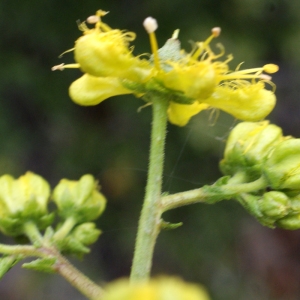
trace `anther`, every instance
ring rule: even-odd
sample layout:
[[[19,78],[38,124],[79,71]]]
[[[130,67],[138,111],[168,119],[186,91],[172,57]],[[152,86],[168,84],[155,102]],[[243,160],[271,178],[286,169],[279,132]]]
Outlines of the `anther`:
[[[267,64],[263,66],[263,70],[266,72],[270,74],[277,72],[279,69],[278,65],[272,64]]]
[[[57,65],[52,67],[51,70],[54,71],[58,70],[63,71],[64,69],[64,63],[63,63],[59,65]]]
[[[93,16],[88,17],[86,21],[87,21],[87,23],[91,24],[95,24],[100,21],[100,16],[95,15],[91,15]]]
[[[147,17],[144,21],[143,23],[144,27],[148,34],[155,32],[158,27],[158,25],[156,19],[155,19],[151,17]]]
[[[263,80],[271,81],[272,77],[266,74],[261,74],[260,76],[259,74],[259,78]]]
[[[221,32],[221,28],[219,27],[214,27],[213,29],[212,27],[211,33],[212,31],[212,35],[215,37],[218,37],[219,36]]]

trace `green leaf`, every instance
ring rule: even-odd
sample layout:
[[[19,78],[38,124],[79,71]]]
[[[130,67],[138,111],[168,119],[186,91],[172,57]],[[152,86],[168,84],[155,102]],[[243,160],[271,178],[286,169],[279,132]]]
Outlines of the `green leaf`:
[[[6,256],[1,258],[0,261],[0,279],[16,264],[21,260],[24,258],[21,256],[17,256],[11,255],[13,256]]]
[[[37,259],[29,263],[25,263],[21,266],[24,268],[30,269],[38,271],[41,271],[49,273],[55,273],[54,265],[56,262],[56,258],[44,258],[40,259]]]

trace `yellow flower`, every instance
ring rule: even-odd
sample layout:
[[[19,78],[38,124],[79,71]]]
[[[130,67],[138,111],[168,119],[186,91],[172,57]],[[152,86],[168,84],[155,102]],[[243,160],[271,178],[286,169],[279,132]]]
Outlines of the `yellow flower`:
[[[103,300],[167,300],[171,299],[182,300],[209,300],[209,297],[206,291],[200,286],[195,284],[187,283],[178,278],[174,277],[162,277],[155,279],[151,279],[150,282],[142,282],[134,284],[130,284],[127,279],[121,279],[109,284],[106,289],[106,293],[103,298]]]
[[[231,55],[224,61],[217,60],[224,55],[224,48],[219,45],[220,53],[216,55],[211,49],[210,44],[213,39],[219,36],[221,30],[217,27],[212,29],[212,35],[204,41],[195,43],[194,48],[190,54],[181,49],[177,30],[162,48],[158,49],[156,38],[154,33],[157,28],[156,20],[150,17],[144,21],[144,25],[149,35],[152,53],[151,57],[143,56],[134,56],[129,43],[135,39],[135,33],[112,29],[100,19],[107,13],[100,10],[95,15],[88,18],[86,22],[95,24],[95,28],[89,29],[84,22],[79,27],[83,32],[83,36],[76,41],[74,49],[76,64],[66,65],[62,64],[51,68],[54,70],[68,68],[80,68],[85,74],[71,85],[69,91],[72,100],[81,105],[95,105],[112,96],[131,93],[149,102],[153,93],[169,100],[168,118],[171,123],[181,126],[186,125],[191,117],[204,110],[212,108],[220,109],[243,121],[257,121],[263,119],[271,112],[275,105],[274,84],[270,81],[271,77],[262,73],[275,73],[278,69],[278,65],[268,64],[260,68],[239,70],[240,64],[235,71],[229,71],[228,62],[233,59]],[[265,89],[266,82],[272,86],[273,90]]]

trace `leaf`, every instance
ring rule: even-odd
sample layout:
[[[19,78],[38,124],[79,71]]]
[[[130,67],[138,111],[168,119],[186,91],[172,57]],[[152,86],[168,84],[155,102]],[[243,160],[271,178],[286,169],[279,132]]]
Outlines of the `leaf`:
[[[30,269],[38,271],[41,271],[49,273],[55,273],[54,265],[56,262],[56,258],[44,258],[40,259],[37,259],[29,263],[25,263],[21,266],[24,268]]]
[[[16,264],[21,260],[24,258],[21,256],[16,256],[12,255],[10,256],[6,256],[1,258],[0,261],[0,279]]]

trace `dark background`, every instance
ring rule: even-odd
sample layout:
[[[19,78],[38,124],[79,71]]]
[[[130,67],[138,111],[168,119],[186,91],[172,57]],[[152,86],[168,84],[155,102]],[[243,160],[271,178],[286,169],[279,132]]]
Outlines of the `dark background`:
[[[146,108],[136,113],[143,102],[131,96],[115,97],[95,107],[77,107],[68,97],[69,84],[81,75],[79,70],[51,71],[51,66],[66,62],[73,62],[72,52],[59,59],[57,55],[73,47],[75,40],[81,35],[75,20],[83,20],[98,9],[111,11],[103,20],[114,28],[126,29],[137,33],[134,54],[150,52],[148,37],[142,26],[143,19],[149,15],[157,18],[159,25],[157,36],[160,47],[179,27],[182,47],[189,51],[191,47],[189,41],[204,40],[214,26],[222,26],[222,34],[218,39],[225,47],[227,54],[233,53],[235,59],[229,64],[233,70],[243,60],[243,68],[256,67],[268,63],[277,63],[281,70],[272,77],[277,87],[278,104],[269,119],[283,128],[285,135],[300,136],[300,104],[299,100],[300,82],[300,2],[296,0],[164,0],[141,1],[51,0],[47,1],[29,0],[1,0],[0,8],[0,175],[9,173],[17,177],[30,170],[43,176],[54,186],[62,178],[77,179],[85,173],[91,173],[98,179],[108,200],[107,209],[97,224],[104,232],[83,262],[74,261],[78,267],[100,284],[129,274],[137,224],[147,172],[151,109]],[[185,223],[182,227],[172,231],[162,232],[157,243],[152,274],[177,274],[186,280],[205,284],[214,300],[298,300],[300,293],[300,231],[270,230],[261,226],[235,202],[228,201],[212,206],[201,204],[181,208],[167,213],[164,217],[167,221]],[[215,122],[209,121],[209,113],[203,112],[192,119],[188,126],[181,128],[169,124],[164,179],[164,190],[172,193],[195,188],[211,183],[221,176],[218,167],[227,135],[236,121],[222,112]],[[58,275],[43,274],[21,269],[18,264],[0,281],[0,299],[23,300],[42,300],[85,299]],[[11,239],[1,236],[0,242],[13,243]]]

